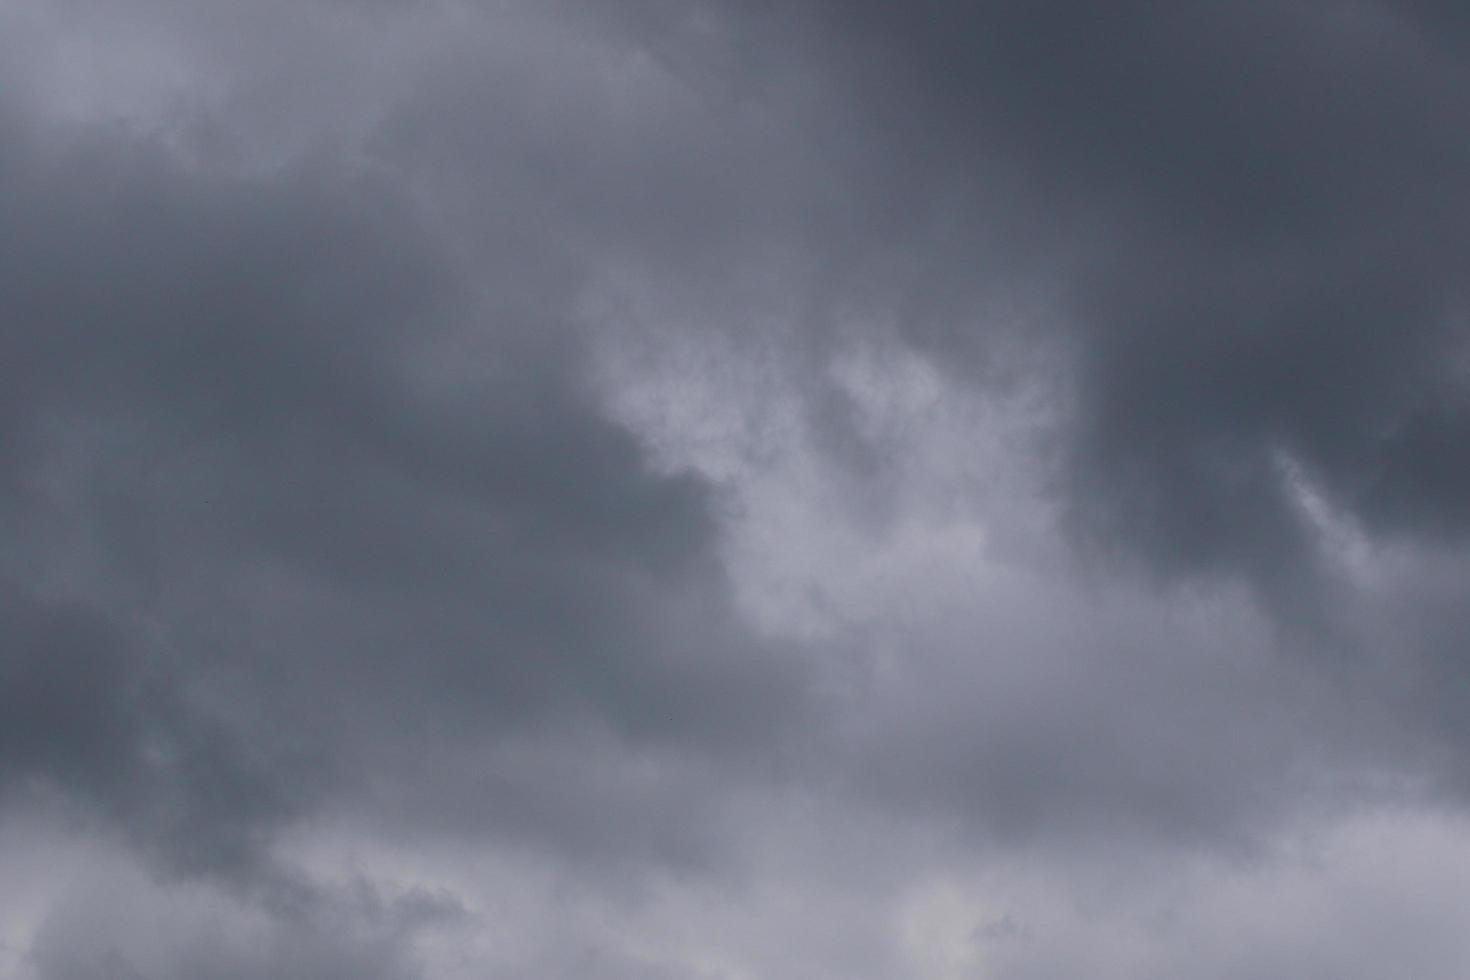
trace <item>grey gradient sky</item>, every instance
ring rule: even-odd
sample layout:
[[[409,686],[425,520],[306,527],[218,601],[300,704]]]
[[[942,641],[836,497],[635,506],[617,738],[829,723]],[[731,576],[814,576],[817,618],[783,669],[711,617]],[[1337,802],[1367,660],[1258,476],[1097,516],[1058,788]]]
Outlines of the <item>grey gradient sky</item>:
[[[1470,967],[1470,400],[1470,16],[1429,0],[1099,2],[1011,0],[0,0],[0,980],[1070,980],[1463,979]]]

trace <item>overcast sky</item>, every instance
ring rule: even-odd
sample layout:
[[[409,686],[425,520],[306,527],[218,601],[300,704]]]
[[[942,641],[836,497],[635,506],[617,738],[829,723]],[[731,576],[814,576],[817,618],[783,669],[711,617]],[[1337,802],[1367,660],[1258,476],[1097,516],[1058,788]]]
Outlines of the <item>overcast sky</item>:
[[[1470,969],[1470,85],[1470,7],[1436,0],[0,0],[0,979],[19,980],[1464,980]]]

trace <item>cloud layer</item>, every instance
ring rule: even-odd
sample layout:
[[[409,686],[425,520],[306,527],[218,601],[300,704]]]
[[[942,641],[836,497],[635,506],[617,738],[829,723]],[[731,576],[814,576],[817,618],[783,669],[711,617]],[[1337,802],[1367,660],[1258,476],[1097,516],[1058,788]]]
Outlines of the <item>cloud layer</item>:
[[[1470,852],[1464,650],[1470,486],[1470,350],[1461,285],[1467,252],[1466,27],[1450,4],[1339,0],[1281,4],[730,2],[461,0],[21,3],[0,10],[0,711],[0,976],[10,980],[105,978],[838,977],[986,978],[1463,975],[1470,953],[1448,920]]]

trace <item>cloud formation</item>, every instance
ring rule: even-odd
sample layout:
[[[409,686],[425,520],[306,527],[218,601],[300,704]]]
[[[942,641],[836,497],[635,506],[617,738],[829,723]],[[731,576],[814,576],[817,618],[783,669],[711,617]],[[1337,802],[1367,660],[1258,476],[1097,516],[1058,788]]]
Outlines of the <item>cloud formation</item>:
[[[101,2],[12,4],[0,17],[0,745],[0,978],[326,977],[987,977],[1312,975],[1373,976],[1413,958],[1415,976],[1462,976],[1470,954],[1442,918],[1465,858],[1467,423],[1465,21],[1449,4],[1322,0],[1293,4],[729,2]]]

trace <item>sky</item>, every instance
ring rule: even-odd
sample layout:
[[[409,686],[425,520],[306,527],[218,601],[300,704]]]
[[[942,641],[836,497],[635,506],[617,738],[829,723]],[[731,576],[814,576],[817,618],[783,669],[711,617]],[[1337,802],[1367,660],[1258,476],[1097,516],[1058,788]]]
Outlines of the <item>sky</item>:
[[[1470,430],[1470,15],[1449,0],[912,0],[0,0],[0,747],[0,980],[1382,980],[1460,980],[1470,971]]]

